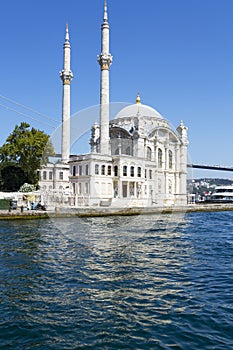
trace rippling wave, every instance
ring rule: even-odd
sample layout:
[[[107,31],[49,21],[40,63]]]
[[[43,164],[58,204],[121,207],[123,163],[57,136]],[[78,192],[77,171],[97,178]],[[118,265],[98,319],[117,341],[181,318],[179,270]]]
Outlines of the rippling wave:
[[[232,272],[233,252],[233,212],[222,212],[220,213],[197,213],[187,214],[181,221],[175,214],[171,217],[141,216],[137,221],[124,217],[63,219],[55,223],[49,220],[6,222],[0,222],[0,240],[1,244],[0,259],[0,349],[179,349],[204,349],[229,350],[233,348],[233,276]]]

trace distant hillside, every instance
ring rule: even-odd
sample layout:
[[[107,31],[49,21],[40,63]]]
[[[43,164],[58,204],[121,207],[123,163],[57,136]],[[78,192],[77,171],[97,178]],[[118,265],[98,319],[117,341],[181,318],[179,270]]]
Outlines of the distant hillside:
[[[201,179],[189,180],[188,181],[188,192],[191,193],[199,194],[202,196],[206,194],[207,193],[212,193],[216,186],[226,186],[233,185],[233,180],[229,179],[217,178],[199,178]]]
[[[199,178],[201,179],[196,179],[193,181],[198,182],[206,182],[210,184],[210,185],[221,186],[223,185],[224,186],[232,185],[233,184],[233,180],[229,179],[217,178]]]

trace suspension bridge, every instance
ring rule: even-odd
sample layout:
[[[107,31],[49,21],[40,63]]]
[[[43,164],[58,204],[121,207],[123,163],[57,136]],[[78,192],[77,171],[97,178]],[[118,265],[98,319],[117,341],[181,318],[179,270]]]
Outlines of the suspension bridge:
[[[196,169],[211,170],[222,171],[233,172],[233,167],[229,167],[217,165],[207,165],[191,164],[187,164],[187,167],[190,168]]]

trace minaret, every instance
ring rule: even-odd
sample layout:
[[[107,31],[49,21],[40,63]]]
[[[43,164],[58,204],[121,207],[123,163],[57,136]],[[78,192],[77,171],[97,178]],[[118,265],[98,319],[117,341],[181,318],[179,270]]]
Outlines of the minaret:
[[[177,129],[176,129],[180,137],[181,144],[180,147],[180,157],[179,161],[180,175],[180,184],[179,191],[181,204],[186,204],[187,202],[187,148],[189,143],[187,133],[188,129],[181,120],[180,124]]]
[[[112,57],[109,51],[109,35],[110,27],[108,21],[107,4],[106,0],[104,2],[104,17],[103,22],[101,27],[102,31],[101,53],[98,57],[98,61],[101,69],[100,94],[100,153],[105,154],[109,154],[109,73],[110,67],[112,63]]]
[[[64,47],[64,56],[63,69],[60,73],[60,76],[63,83],[63,89],[62,112],[62,162],[66,163],[69,161],[70,153],[70,84],[73,77],[73,73],[70,69],[70,45],[69,36],[68,25],[66,25],[66,31]]]

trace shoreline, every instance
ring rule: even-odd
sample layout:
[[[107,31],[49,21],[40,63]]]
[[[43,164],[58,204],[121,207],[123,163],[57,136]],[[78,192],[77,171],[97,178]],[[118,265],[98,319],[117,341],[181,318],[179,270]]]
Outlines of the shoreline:
[[[57,208],[57,210],[49,211],[40,211],[30,210],[22,212],[17,209],[10,212],[7,210],[0,210],[0,220],[23,220],[38,219],[56,218],[83,217],[93,217],[116,216],[125,216],[142,215],[165,214],[180,213],[203,212],[233,211],[233,204],[225,203],[227,204],[191,204],[186,206],[178,207],[168,207],[126,208],[125,209],[119,208],[84,208],[86,207],[78,208]]]

